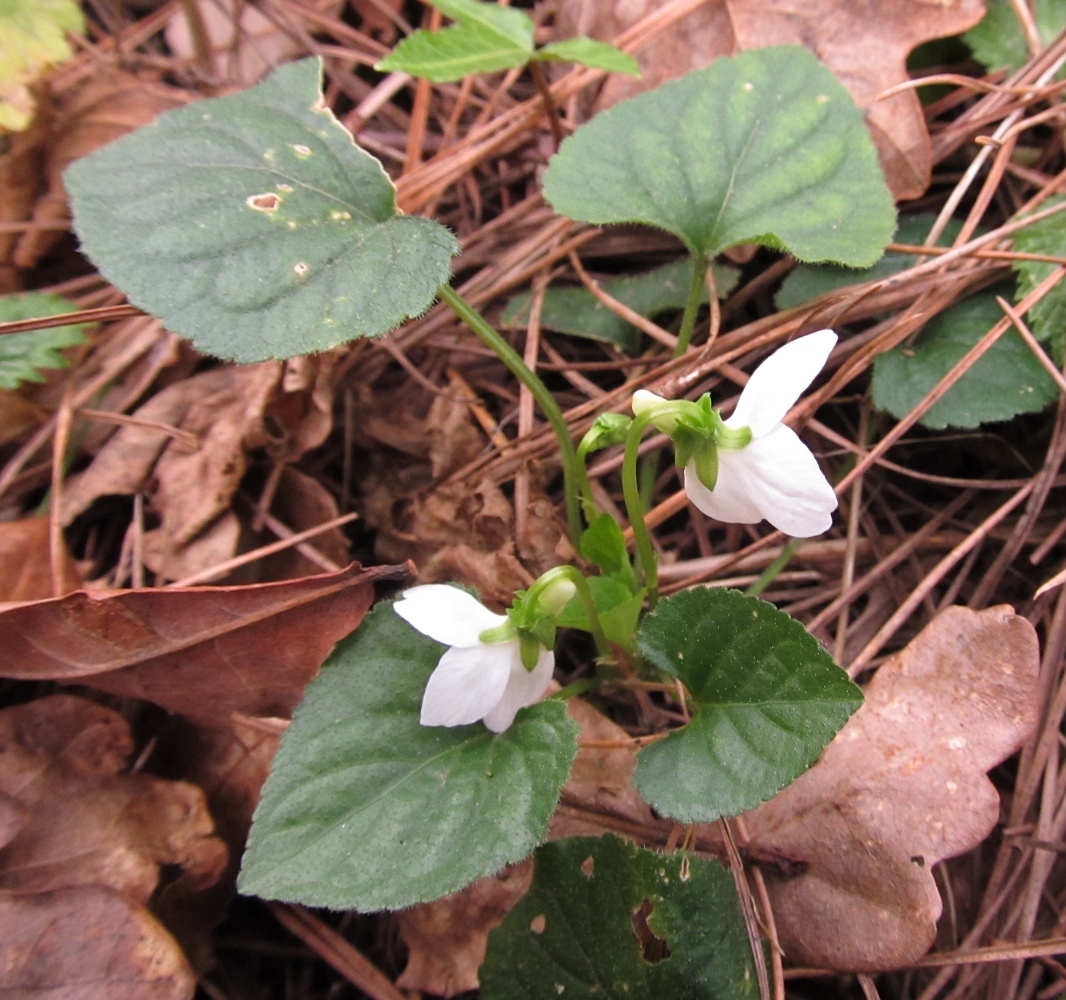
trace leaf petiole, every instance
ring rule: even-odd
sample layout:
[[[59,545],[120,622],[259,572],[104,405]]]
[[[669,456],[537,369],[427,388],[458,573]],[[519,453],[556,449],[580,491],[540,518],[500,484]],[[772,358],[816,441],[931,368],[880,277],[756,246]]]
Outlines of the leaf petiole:
[[[580,477],[576,453],[566,420],[554,397],[541,380],[496,330],[448,284],[442,284],[437,294],[504,364],[511,372],[531,393],[550,423],[559,444],[564,482],[564,493],[569,533],[574,544],[578,545],[581,531],[579,500]]]

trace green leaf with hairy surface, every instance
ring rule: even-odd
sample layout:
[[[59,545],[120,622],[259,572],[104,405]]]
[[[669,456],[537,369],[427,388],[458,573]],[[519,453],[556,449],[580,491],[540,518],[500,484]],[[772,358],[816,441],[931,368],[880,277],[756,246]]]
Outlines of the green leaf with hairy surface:
[[[1037,339],[1050,345],[1056,362],[1061,367],[1066,356],[1066,284],[1060,282],[1027,312],[1027,318],[1031,331]],[[1066,213],[1051,216],[1017,232],[1014,236],[1015,251],[1061,257],[1066,256]],[[1013,260],[1012,266],[1019,279],[1014,302],[1020,301],[1059,266],[1053,263],[1028,260]],[[1062,198],[1049,199],[1041,208],[1048,208],[1062,202]]]
[[[642,335],[639,329],[613,313],[590,292],[583,287],[551,287],[544,293],[540,325],[545,329],[613,344],[629,354],[639,351]],[[621,277],[602,282],[600,287],[611,296],[641,315],[650,318],[667,311],[684,309],[692,277],[692,259],[686,258],[645,273]],[[528,293],[510,298],[501,317],[502,326],[523,326],[528,322],[531,298]],[[719,299],[727,296],[736,285],[740,274],[736,268],[714,265],[713,270]]]
[[[395,909],[438,898],[524,857],[546,838],[548,824],[576,752],[576,726],[567,719],[563,703],[546,701],[521,710],[511,728],[496,736],[480,723],[453,728],[425,727],[419,724],[420,698],[445,647],[419,634],[395,614],[391,603],[379,604],[355,633],[340,643],[308,690],[279,746],[255,816],[239,882],[241,892],[337,909]]]
[[[485,73],[522,66],[530,60],[534,51],[534,24],[529,15],[520,10],[478,0],[430,0],[431,4],[456,23],[438,31],[417,30],[397,45],[395,49],[374,66],[376,70],[404,72],[436,82],[455,81],[474,73]]]
[[[85,342],[84,325],[65,325],[59,327],[47,328],[0,336],[0,388],[15,389],[23,382],[44,382],[41,370],[67,368],[68,362],[59,350]],[[12,322],[60,315],[78,310],[79,306],[60,296],[43,293],[27,293],[0,296],[0,323]]]
[[[1010,0],[986,0],[987,9],[985,17],[975,26],[961,36],[976,58],[990,71],[1005,68],[1016,72],[1029,61],[1031,55],[1023,30]],[[1043,46],[1049,45],[1066,25],[1066,0],[1037,0],[1028,4]]]
[[[1003,311],[996,302],[994,289],[973,296],[945,310],[924,326],[912,345],[898,347],[873,359],[872,398],[874,406],[898,418],[905,417],[984,334],[1004,317]],[[1016,331],[1008,330],[918,422],[931,429],[972,428],[988,422],[1007,420],[1021,413],[1038,412],[1057,398],[1057,386]],[[1010,288],[999,288],[1000,295],[1010,298]]]
[[[641,73],[638,62],[631,56],[609,43],[585,37],[575,37],[549,43],[536,51],[535,59],[546,61],[562,61],[575,63],[601,70],[639,77]]]
[[[254,89],[176,109],[72,165],[65,174],[81,246],[104,275],[136,305],[158,317],[204,352],[245,363],[324,350],[357,338],[382,334],[427,309],[450,272],[450,260],[459,247],[450,233],[433,221],[398,214],[394,188],[377,160],[359,148],[321,100],[321,61],[312,58],[282,67]]]
[[[557,212],[576,220],[599,224],[635,222],[656,226],[676,235],[693,254],[709,258],[735,244],[752,242],[785,250],[806,261],[832,260],[855,266],[869,266],[880,256],[894,229],[895,213],[863,116],[839,82],[804,47],[786,46],[742,52],[619,104],[577,129],[550,163],[544,178],[544,193]]]
[[[776,307],[781,310],[801,305],[829,292],[862,283],[883,279],[907,269],[923,261],[914,255],[897,253],[889,251],[869,268],[852,269],[839,266],[799,264],[788,274],[775,296]],[[911,245],[922,245],[936,220],[936,215],[928,212],[900,216],[893,242]],[[950,246],[961,229],[962,222],[951,218],[937,243],[938,246]]]
[[[732,877],[718,863],[680,852],[664,856],[608,835],[601,838],[573,838],[547,844],[537,850],[532,888],[490,935],[486,958],[480,972],[482,1000],[536,1000],[559,996],[567,1000],[659,1000],[678,997],[687,1000],[741,1000],[758,995],[756,971]]]
[[[699,588],[667,597],[646,617],[637,635],[638,646],[647,661],[684,684],[692,717],[687,725],[639,751],[633,785],[658,812],[684,823],[707,822],[746,811],[767,800],[809,768],[862,701],[861,692],[801,624],[768,603],[732,590]]]

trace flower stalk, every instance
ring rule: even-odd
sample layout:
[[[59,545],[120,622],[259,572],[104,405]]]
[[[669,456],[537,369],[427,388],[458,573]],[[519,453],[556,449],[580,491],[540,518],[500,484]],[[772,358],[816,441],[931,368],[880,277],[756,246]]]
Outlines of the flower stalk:
[[[520,356],[494,328],[448,284],[442,284],[437,294],[504,364],[511,372],[531,393],[552,427],[559,445],[564,481],[564,495],[569,533],[574,546],[578,544],[581,530],[579,499],[579,486],[580,478],[576,453],[566,420],[554,398],[541,379],[528,367]]]

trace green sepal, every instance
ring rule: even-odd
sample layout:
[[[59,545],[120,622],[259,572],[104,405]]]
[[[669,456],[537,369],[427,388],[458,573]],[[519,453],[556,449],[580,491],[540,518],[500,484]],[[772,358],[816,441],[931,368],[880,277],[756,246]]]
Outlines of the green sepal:
[[[718,457],[718,450],[714,442],[709,442],[694,451],[693,456],[697,477],[704,486],[713,491],[717,483],[719,466]]]

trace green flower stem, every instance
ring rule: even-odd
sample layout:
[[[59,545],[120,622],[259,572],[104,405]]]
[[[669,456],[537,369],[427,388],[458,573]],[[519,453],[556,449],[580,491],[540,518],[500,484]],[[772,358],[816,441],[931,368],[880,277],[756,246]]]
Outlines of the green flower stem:
[[[574,566],[564,565],[549,570],[536,580],[527,593],[527,599],[535,602],[539,593],[558,579],[563,578],[573,583],[584,608],[597,649],[598,655],[603,659],[611,659],[611,653],[590,588],[586,579]]]
[[[693,255],[693,276],[688,295],[674,352],[674,357],[680,357],[688,348],[692,337],[696,317],[701,303],[708,267],[708,262],[704,254]]]
[[[647,590],[649,608],[655,608],[658,596],[658,584],[657,561],[652,542],[644,517],[644,509],[639,489],[637,472],[639,445],[645,429],[652,423],[652,418],[660,414],[648,412],[636,416],[627,434],[622,469],[622,487],[627,513],[633,533],[640,568]]]
[[[802,542],[802,539],[790,538],[783,546],[778,556],[744,592],[750,596],[758,596],[771,584],[787,565]]]
[[[564,480],[564,491],[568,525],[572,541],[575,546],[579,543],[581,528],[578,485],[580,478],[575,450],[566,421],[556,401],[541,379],[537,376],[499,333],[491,326],[447,283],[438,289],[438,295],[498,357],[518,380],[530,391],[551,425],[559,444]]]
[[[592,495],[590,478],[588,474],[587,463],[589,448],[584,438],[579,445],[576,452],[576,458],[579,492],[585,520],[589,525],[595,519],[599,511]]]

